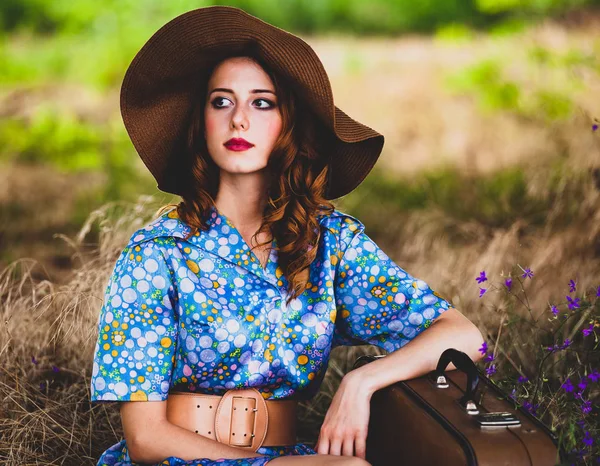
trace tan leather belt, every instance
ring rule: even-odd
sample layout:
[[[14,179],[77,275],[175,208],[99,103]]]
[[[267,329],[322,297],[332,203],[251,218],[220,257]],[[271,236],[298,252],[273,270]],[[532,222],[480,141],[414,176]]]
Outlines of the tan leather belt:
[[[170,392],[167,399],[167,420],[173,424],[201,435],[231,446],[249,449],[255,451],[262,446],[294,445],[296,441],[297,400],[265,400],[259,391],[254,388],[228,390],[223,396],[191,393],[187,392]]]

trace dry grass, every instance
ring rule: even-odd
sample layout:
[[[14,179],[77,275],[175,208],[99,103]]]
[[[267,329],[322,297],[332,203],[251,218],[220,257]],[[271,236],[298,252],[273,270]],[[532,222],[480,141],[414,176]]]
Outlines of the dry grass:
[[[98,457],[120,434],[120,421],[116,408],[105,405],[92,406],[89,399],[90,363],[96,338],[97,321],[108,277],[120,252],[131,235],[131,228],[136,229],[144,225],[151,215],[146,206],[148,199],[143,197],[137,205],[110,204],[92,214],[75,239],[65,238],[71,246],[79,264],[65,284],[58,285],[47,280],[32,279],[32,270],[37,264],[30,260],[20,260],[10,264],[0,275],[0,397],[0,458],[5,458],[9,464],[94,464]],[[99,230],[99,243],[90,255],[82,253],[85,238],[93,226]]]

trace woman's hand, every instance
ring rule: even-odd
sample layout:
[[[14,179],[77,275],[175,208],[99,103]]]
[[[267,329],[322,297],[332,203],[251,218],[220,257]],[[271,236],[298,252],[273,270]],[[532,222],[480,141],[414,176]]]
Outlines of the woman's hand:
[[[364,387],[355,376],[352,371],[343,378],[327,412],[314,450],[319,454],[325,454],[343,456],[355,456],[366,460],[366,441],[369,421],[371,392]]]

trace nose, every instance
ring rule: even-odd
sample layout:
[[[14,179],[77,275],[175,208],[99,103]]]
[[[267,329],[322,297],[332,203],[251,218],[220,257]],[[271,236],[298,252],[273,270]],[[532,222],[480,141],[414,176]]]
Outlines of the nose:
[[[242,107],[240,106],[233,112],[231,120],[233,129],[241,128],[244,129],[248,129],[248,120],[246,115]]]

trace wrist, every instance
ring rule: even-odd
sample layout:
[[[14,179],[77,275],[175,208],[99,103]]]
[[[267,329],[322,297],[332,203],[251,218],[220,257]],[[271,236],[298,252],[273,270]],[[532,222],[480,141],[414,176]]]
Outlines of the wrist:
[[[349,372],[342,378],[342,383],[351,388],[365,394],[370,398],[377,389],[374,382],[372,375],[366,370],[367,366],[362,366]]]

